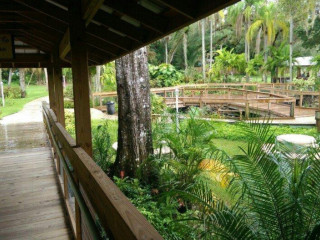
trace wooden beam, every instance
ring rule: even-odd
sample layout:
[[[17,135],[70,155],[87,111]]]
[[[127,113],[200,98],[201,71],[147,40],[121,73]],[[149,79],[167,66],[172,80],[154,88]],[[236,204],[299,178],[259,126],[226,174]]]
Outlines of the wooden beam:
[[[75,124],[76,134],[76,139],[77,145],[82,147],[91,157],[92,155],[91,123],[90,112],[89,83],[88,59],[87,48],[85,42],[83,42],[83,37],[85,33],[85,23],[81,16],[81,6],[79,0],[71,0],[69,8],[70,20],[70,42],[72,58],[71,57],[72,65],[73,86],[74,98]]]
[[[96,15],[95,14],[94,20],[109,28],[111,28],[115,30],[133,40],[137,42],[142,43],[148,34],[146,32],[143,28],[137,27],[134,26],[120,19],[120,17],[115,16],[99,10]]]
[[[196,1],[184,0],[186,1],[176,0],[155,0],[165,6],[170,8],[184,16],[190,19],[194,19],[194,14],[193,12],[194,6],[197,2]]]
[[[15,55],[14,59],[1,59],[0,62],[4,63],[7,62],[25,63],[32,62],[49,62],[50,60],[50,56],[46,54],[15,54]]]
[[[119,0],[104,0],[104,4],[110,7],[123,15],[129,16],[130,18],[134,19],[150,29],[160,34],[163,34],[167,24],[167,20],[159,15],[145,8],[133,1]]]
[[[39,12],[28,12],[22,11],[24,12],[18,12],[18,14],[28,19],[34,20],[33,21],[43,25],[44,26],[52,29],[60,33],[65,33],[65,32],[67,28],[67,24],[61,23],[61,22],[47,16],[46,15]]]
[[[53,74],[55,90],[54,95],[55,93],[56,109],[56,114],[58,122],[64,127],[65,127],[65,122],[64,105],[63,86],[62,70],[60,62],[61,61],[58,54],[58,50],[54,50],[52,57],[53,61]]]
[[[53,73],[53,69],[52,65],[47,67],[48,79],[48,84],[49,98],[50,108],[54,110],[54,112],[56,108],[55,93],[55,87]]]
[[[82,7],[82,11],[81,15],[82,17],[85,21],[85,26],[88,26],[95,15],[103,3],[104,0],[90,0],[92,1],[87,0],[83,0],[81,1]],[[70,33],[69,29],[67,29],[60,43],[59,48],[59,55],[61,59],[65,59],[66,56],[70,50]]]
[[[25,0],[13,0],[16,2],[29,8],[33,10],[41,13],[46,15],[59,21],[67,24],[68,22],[68,18],[67,11],[61,8],[42,0],[31,0],[33,1]]]
[[[108,30],[108,28],[91,23],[87,28],[87,33],[88,33],[95,36],[95,37],[99,38],[104,41],[111,44],[116,47],[127,51],[130,49],[131,45],[131,40],[130,40],[125,37],[119,35],[115,33]]]

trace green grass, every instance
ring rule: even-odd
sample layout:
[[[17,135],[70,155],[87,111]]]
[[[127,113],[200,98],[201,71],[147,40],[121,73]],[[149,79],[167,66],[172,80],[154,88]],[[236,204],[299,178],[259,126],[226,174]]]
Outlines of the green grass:
[[[215,146],[224,151],[230,156],[239,155],[243,154],[243,153],[240,148],[241,147],[244,149],[246,149],[247,145],[247,143],[243,141],[234,140],[222,139],[214,139],[213,142],[215,145]]]
[[[31,85],[26,88],[27,95],[26,98],[12,99],[5,99],[5,107],[0,106],[0,118],[13,114],[23,109],[24,105],[34,100],[48,95],[47,91],[46,86],[40,85]]]

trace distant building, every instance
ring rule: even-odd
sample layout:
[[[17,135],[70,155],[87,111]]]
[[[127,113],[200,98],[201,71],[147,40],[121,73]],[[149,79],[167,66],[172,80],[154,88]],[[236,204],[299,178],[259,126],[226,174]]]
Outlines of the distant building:
[[[296,58],[294,63],[293,64],[297,69],[297,78],[299,79],[304,78],[302,79],[307,79],[310,75],[310,67],[316,64],[312,62],[312,58],[314,57],[309,56],[307,57],[298,57]]]

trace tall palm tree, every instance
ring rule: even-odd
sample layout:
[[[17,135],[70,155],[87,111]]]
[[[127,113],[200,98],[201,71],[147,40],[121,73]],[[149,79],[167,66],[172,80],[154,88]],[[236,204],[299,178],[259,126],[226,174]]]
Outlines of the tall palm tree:
[[[288,34],[288,27],[286,22],[277,17],[276,5],[272,4],[262,5],[257,11],[257,15],[255,20],[249,28],[246,36],[247,40],[251,42],[253,38],[261,28],[263,34],[264,44],[264,62],[266,65],[268,58],[268,53],[267,49],[274,41],[280,30],[284,39],[285,39]],[[267,74],[266,72],[262,75],[265,82],[267,81]]]

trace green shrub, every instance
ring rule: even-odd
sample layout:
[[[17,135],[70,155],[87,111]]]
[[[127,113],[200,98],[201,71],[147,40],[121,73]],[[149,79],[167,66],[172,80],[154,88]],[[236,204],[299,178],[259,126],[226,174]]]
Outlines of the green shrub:
[[[109,169],[114,160],[115,152],[112,148],[111,135],[110,137],[109,130],[109,126],[107,121],[105,121],[104,124],[100,125],[93,129],[93,151],[94,159],[101,168],[103,171],[108,172]]]
[[[164,101],[164,98],[160,96],[155,94],[151,94],[151,96],[152,114],[163,114],[167,107]]]
[[[149,70],[151,81],[150,80],[151,87],[165,87],[174,86],[180,84],[184,76],[183,75],[180,71],[176,70],[175,67],[169,64],[162,64],[158,66],[150,65],[149,66]]]
[[[64,102],[64,108],[74,108],[74,101],[69,99],[65,99]]]
[[[20,98],[21,98],[21,92],[20,87],[16,86],[12,86],[8,87],[4,87],[4,94],[5,98],[15,99]]]
[[[73,99],[73,87],[72,85],[68,85],[64,90],[64,97],[66,98]]]

